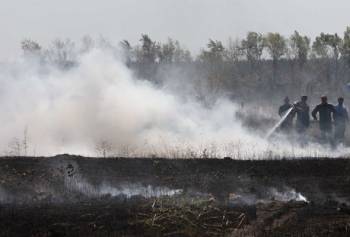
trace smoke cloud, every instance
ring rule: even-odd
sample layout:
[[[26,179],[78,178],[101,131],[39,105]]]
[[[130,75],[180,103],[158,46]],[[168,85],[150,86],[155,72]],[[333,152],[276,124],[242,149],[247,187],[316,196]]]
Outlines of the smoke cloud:
[[[312,156],[341,154],[318,148],[302,149],[281,144],[272,144],[257,135],[247,131],[235,116],[240,107],[225,98],[218,98],[212,106],[204,106],[194,98],[184,97],[165,86],[157,87],[150,82],[136,78],[121,59],[105,50],[95,49],[79,57],[79,66],[65,71],[48,66],[43,67],[40,63],[23,58],[15,62],[0,64],[0,79],[1,83],[0,94],[0,121],[2,125],[0,136],[0,148],[3,154],[50,155],[61,153],[72,153],[89,156],[102,155],[181,157],[219,157],[230,156],[236,158],[262,158],[273,155],[282,156]]]

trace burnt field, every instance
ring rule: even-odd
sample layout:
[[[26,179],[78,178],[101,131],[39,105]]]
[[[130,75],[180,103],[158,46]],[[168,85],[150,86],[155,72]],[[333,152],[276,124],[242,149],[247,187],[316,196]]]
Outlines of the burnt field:
[[[0,159],[0,236],[166,236],[350,236],[350,159],[309,159],[244,161],[227,159],[161,159],[121,158],[97,159],[63,155],[49,158],[5,157]]]

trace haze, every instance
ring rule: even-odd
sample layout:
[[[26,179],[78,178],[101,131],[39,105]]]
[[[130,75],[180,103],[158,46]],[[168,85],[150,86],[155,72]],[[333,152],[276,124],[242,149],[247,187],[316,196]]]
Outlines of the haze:
[[[123,39],[129,39],[133,44],[137,43],[142,33],[147,33],[154,39],[158,41],[164,41],[168,36],[179,40],[192,51],[196,52],[205,45],[208,39],[212,38],[225,41],[229,38],[243,37],[248,31],[277,32],[288,35],[296,29],[302,33],[313,37],[322,31],[332,33],[337,32],[341,34],[349,22],[348,13],[350,2],[346,0],[327,1],[323,0],[231,0],[151,0],[144,1],[134,0],[102,0],[98,1],[86,0],[62,0],[58,1],[48,0],[1,0],[0,17],[0,25],[2,40],[0,47],[0,60],[16,57],[20,53],[19,44],[23,38],[29,38],[46,45],[52,40],[58,37],[76,40],[88,34],[94,37],[102,35],[113,42],[117,42]]]

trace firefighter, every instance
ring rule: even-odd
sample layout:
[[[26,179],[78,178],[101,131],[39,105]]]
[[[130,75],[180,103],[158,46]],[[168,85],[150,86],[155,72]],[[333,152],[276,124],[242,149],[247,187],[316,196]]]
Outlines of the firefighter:
[[[335,112],[333,116],[334,120],[335,128],[334,136],[335,142],[339,143],[343,143],[344,141],[344,136],[346,128],[346,124],[349,122],[349,118],[347,108],[343,106],[344,99],[343,97],[339,97],[338,100],[338,105],[335,106]]]
[[[327,96],[322,96],[321,99],[321,104],[317,105],[313,110],[312,112],[312,116],[316,121],[318,120],[317,115],[318,112],[319,114],[319,125],[321,133],[321,137],[324,142],[328,142],[332,145],[333,145],[332,132],[332,115],[334,116],[335,112],[336,112],[334,107],[333,105],[328,103],[328,101]]]
[[[310,125],[310,117],[309,112],[310,110],[308,105],[307,102],[308,97],[306,96],[302,96],[300,101],[295,104],[294,105],[297,117],[296,122],[296,129],[298,133],[304,133]]]
[[[300,101],[294,104],[294,108],[296,115],[296,130],[299,135],[299,140],[301,145],[303,146],[307,144],[306,132],[310,125],[310,115],[309,110],[310,112],[309,106],[307,103],[308,96],[302,96]]]
[[[278,112],[280,117],[282,117],[287,113],[289,109],[293,107],[292,103],[291,105],[290,102],[290,101],[288,97],[285,97],[284,102],[284,104],[279,107],[279,111]],[[293,120],[293,116],[294,115],[290,114],[281,125],[281,127],[280,127],[282,131],[290,131],[290,130],[292,127]]]

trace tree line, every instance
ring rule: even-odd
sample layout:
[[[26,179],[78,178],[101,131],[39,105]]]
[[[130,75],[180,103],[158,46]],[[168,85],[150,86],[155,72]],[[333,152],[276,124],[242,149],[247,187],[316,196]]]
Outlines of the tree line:
[[[29,39],[23,40],[21,44],[24,55],[45,64],[54,65],[63,70],[68,70],[78,64],[79,55],[83,54],[98,46],[110,50],[117,55],[123,54],[127,65],[142,79],[150,80],[157,84],[162,84],[169,72],[177,71],[178,77],[185,78],[182,83],[199,83],[197,93],[199,98],[203,98],[210,94],[224,94],[234,98],[240,98],[249,99],[254,94],[254,98],[279,97],[284,95],[297,96],[301,94],[319,95],[323,93],[332,94],[346,94],[346,83],[350,81],[350,27],[347,27],[342,35],[327,33],[321,33],[313,39],[296,31],[289,36],[284,36],[279,33],[268,33],[248,32],[244,38],[235,40],[229,39],[227,43],[218,40],[210,39],[207,44],[197,55],[193,55],[178,41],[169,38],[166,42],[157,42],[146,34],[141,35],[139,43],[132,45],[128,40],[124,40],[115,45],[104,39],[95,40],[87,36],[82,39],[79,45],[69,39],[65,40],[57,39],[48,47],[44,48],[37,42]]]

